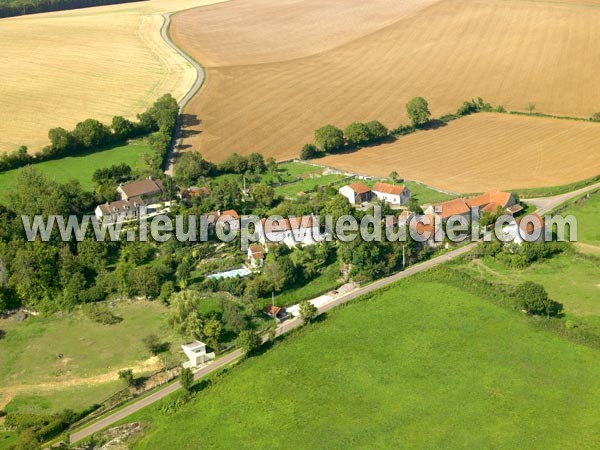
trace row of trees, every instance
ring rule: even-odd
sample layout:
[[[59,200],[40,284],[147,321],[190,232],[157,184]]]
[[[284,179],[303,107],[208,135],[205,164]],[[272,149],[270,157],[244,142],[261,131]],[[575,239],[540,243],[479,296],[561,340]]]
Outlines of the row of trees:
[[[122,3],[138,1],[141,0],[0,0],[0,18],[22,15],[65,10],[82,8]]]
[[[61,127],[50,129],[48,133],[50,144],[37,153],[31,155],[24,146],[13,152],[8,152],[0,156],[0,171],[8,170],[44,161],[101,149],[107,146],[122,143],[131,138],[148,134],[148,144],[154,152],[147,157],[148,166],[153,169],[160,167],[172,138],[172,133],[176,123],[179,111],[176,101],[169,93],[160,98],[149,108],[144,112],[138,115],[138,122],[132,122],[122,116],[114,116],[110,125],[106,125],[95,119],[87,119],[77,124],[74,129],[69,131]]]
[[[380,122],[376,121],[371,121],[366,123],[356,122],[352,123],[342,131],[342,130],[332,125],[327,125],[316,130],[315,133],[315,144],[307,144],[301,149],[300,159],[306,160],[317,157],[325,153],[331,153],[340,151],[347,147],[358,147],[379,142],[386,138],[389,134],[389,130]]]
[[[380,142],[389,136],[390,132],[381,122],[375,120],[365,123],[359,122],[355,122],[346,127],[343,131],[332,125],[327,125],[316,130],[315,133],[315,144],[306,144],[301,151],[300,158],[304,160],[314,158],[325,153],[339,152],[348,147],[354,148],[376,143]],[[427,101],[421,97],[416,97],[409,101],[406,106],[408,115],[414,127],[422,126],[430,120],[431,115]]]
[[[202,178],[223,174],[238,174],[252,176],[260,175],[277,164],[272,157],[266,161],[262,154],[255,152],[245,156],[234,153],[218,165],[208,161],[203,158],[200,153],[194,152],[189,152],[181,155],[174,166],[175,178],[182,184],[188,186],[193,184]]]

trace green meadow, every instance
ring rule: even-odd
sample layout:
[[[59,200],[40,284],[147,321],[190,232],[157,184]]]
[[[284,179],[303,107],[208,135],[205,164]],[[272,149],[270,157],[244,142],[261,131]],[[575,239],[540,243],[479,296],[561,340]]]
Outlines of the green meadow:
[[[35,164],[34,167],[43,172],[50,178],[58,182],[64,183],[72,179],[78,179],[85,190],[93,190],[94,185],[92,181],[92,175],[96,169],[110,166],[114,164],[126,163],[132,167],[136,167],[142,154],[150,151],[148,147],[140,141],[136,141],[126,145],[109,148],[105,150],[88,153],[78,156],[71,156],[55,160],[47,161]],[[0,200],[4,200],[14,184],[19,168],[4,172],[0,172]]]
[[[198,392],[192,401],[170,416],[161,412],[156,404],[127,419],[149,423],[149,432],[134,444],[135,449],[163,449],[165,441],[173,448],[423,448],[597,448],[600,444],[598,405],[600,398],[600,361],[597,350],[576,344],[533,325],[531,317],[501,307],[481,297],[422,274],[403,281],[386,290],[328,313],[328,317],[283,339],[257,357],[251,357]]]
[[[181,338],[174,334],[168,324],[168,308],[159,302],[139,301],[130,303],[118,303],[111,311],[123,320],[119,323],[111,325],[100,324],[89,319],[80,311],[65,313],[60,317],[31,317],[22,323],[10,319],[0,320],[0,328],[7,333],[1,342],[0,361],[0,394],[5,390],[10,393],[11,400],[6,407],[6,411],[24,411],[42,413],[51,413],[67,408],[80,410],[102,401],[123,387],[112,374],[122,368],[132,367],[153,369],[151,364],[147,366],[143,363],[151,357],[141,340],[149,334],[155,334],[165,342],[169,342],[172,354],[178,356]]]

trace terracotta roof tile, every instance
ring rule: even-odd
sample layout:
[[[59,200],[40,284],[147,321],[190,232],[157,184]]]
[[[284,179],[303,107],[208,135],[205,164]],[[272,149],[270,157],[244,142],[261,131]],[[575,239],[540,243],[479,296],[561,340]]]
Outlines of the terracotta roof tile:
[[[381,182],[377,182],[374,186],[372,190],[376,192],[379,192],[392,195],[401,195],[406,186],[402,185],[393,185]]]
[[[370,192],[371,190],[368,186],[361,182],[354,182],[356,183],[349,184],[348,187],[349,187],[356,193],[360,194],[364,194]]]

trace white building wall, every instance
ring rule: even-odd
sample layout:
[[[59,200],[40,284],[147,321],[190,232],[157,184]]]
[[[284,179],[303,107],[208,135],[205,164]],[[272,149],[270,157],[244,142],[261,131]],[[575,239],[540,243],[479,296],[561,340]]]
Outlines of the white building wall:
[[[344,186],[338,190],[339,194],[340,194],[347,198],[352,205],[356,204],[355,198],[356,200],[355,193],[349,186]]]

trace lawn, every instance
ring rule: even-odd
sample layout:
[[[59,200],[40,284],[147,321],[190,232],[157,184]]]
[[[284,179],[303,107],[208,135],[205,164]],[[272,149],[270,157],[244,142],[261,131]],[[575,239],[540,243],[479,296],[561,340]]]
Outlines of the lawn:
[[[311,174],[320,174],[324,171],[322,168],[299,162],[286,162],[284,163],[279,163],[275,172],[265,172],[259,176],[261,182],[268,184],[293,181],[299,178],[308,176]],[[232,173],[226,173],[210,178],[216,182],[221,182],[225,180],[234,181],[242,184],[244,175]]]
[[[59,317],[30,317],[26,321],[18,323],[11,319],[0,320],[0,329],[6,330],[6,336],[2,340],[0,349],[0,401],[16,397],[15,409],[22,406],[27,409],[39,399],[39,409],[61,409],[66,405],[76,409],[88,406],[92,403],[103,400],[120,387],[114,384],[116,370],[131,367],[139,371],[156,370],[157,360],[149,360],[150,355],[140,340],[152,332],[171,344],[171,352],[177,353],[180,338],[173,334],[167,322],[168,308],[159,302],[140,301],[132,303],[118,303],[113,312],[124,320],[114,325],[101,325],[90,320],[79,311]],[[70,392],[69,398],[63,398]]]
[[[526,281],[532,281],[543,285],[551,298],[563,304],[566,313],[578,316],[600,316],[600,279],[599,260],[573,251],[569,251],[544,261],[536,263],[524,269],[510,269],[490,256],[466,265],[464,269],[488,278],[491,274],[500,282],[513,285]]]
[[[480,297],[441,283],[429,281],[426,274],[399,283],[365,301],[351,304],[328,313],[327,319],[286,338],[261,355],[245,361],[173,415],[163,415],[156,406],[141,411],[127,420],[149,422],[151,431],[133,446],[138,449],[161,449],[167,441],[172,448],[282,448],[440,448],[597,448],[600,443],[597,406],[600,399],[600,361],[597,351],[574,343],[532,326],[531,319],[517,312],[503,309]]]
[[[150,151],[148,147],[139,141],[126,145],[114,147],[101,151],[89,153],[81,156],[72,156],[40,163],[34,165],[35,168],[43,172],[50,178],[58,182],[63,183],[72,179],[78,179],[85,190],[92,190],[94,186],[92,180],[92,176],[95,170],[102,167],[106,167],[115,164],[126,163],[133,167],[137,165],[142,154]],[[0,200],[4,200],[14,185],[14,181],[19,170],[20,169],[16,169],[0,173]]]
[[[310,177],[304,178],[300,181],[280,186],[275,188],[276,193],[286,198],[294,198],[301,192],[309,192],[314,190],[318,187],[334,183],[345,178],[343,175],[335,174],[331,174],[327,175],[317,175]]]

